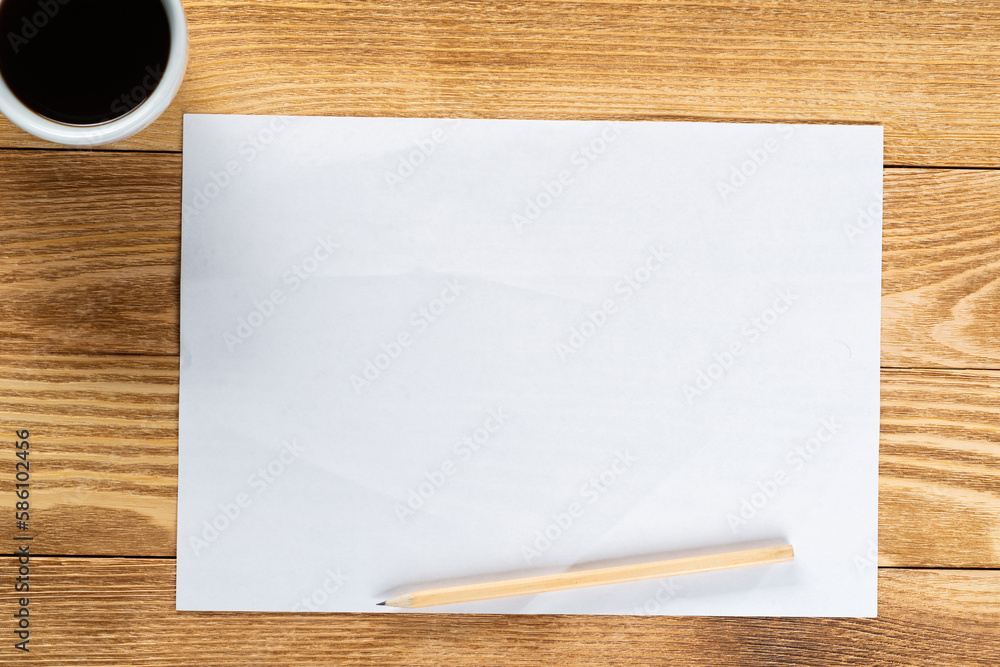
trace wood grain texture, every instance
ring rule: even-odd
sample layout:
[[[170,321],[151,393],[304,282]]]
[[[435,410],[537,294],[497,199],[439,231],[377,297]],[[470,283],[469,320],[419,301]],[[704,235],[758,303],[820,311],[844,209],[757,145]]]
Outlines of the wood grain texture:
[[[885,169],[883,202],[882,363],[886,366],[934,366],[966,368],[1000,368],[1000,187],[1000,171],[980,171]]]
[[[1000,167],[1000,7],[986,0],[857,0],[758,2],[579,1],[487,2],[424,0],[185,0],[193,47],[187,79],[176,102],[154,126],[112,149],[179,151],[183,113],[863,123],[885,125],[885,163],[905,166]],[[15,428],[32,429],[33,553],[171,556],[175,553],[180,155],[0,150],[0,428],[5,443]],[[0,663],[55,665],[335,664],[438,665],[1000,665],[1000,570],[881,569],[878,620],[595,617],[419,616],[176,613],[173,559],[33,557],[32,563],[32,653],[22,656],[12,650],[14,591],[0,586],[0,610],[7,619]],[[882,413],[879,566],[1000,568],[1000,189],[1000,171],[887,169],[885,175]],[[0,148],[53,147],[0,120]],[[0,556],[0,580],[12,580],[15,560]],[[13,525],[2,521],[0,541],[12,545]],[[0,475],[0,496],[11,498],[12,481]],[[294,568],[295,555],[276,553]]]
[[[86,354],[178,354],[181,156],[165,154],[0,151],[0,191],[5,196],[0,218],[0,352]],[[1000,172],[977,170],[886,169],[884,173],[883,310],[882,343],[883,366],[1000,369]]]
[[[32,526],[37,554],[171,556],[176,553],[177,417],[178,361],[173,357],[0,355],[0,434],[26,428],[32,432]],[[883,370],[881,440],[879,565],[958,567],[1000,567],[1000,371]],[[0,543],[11,543],[14,525],[0,521]],[[12,478],[0,475],[0,498],[12,491]],[[0,461],[13,461],[13,448],[0,454]]]
[[[283,614],[199,613],[174,611],[174,560],[36,558],[32,560],[31,616],[34,626],[29,654],[16,657],[16,664],[45,665],[218,665],[526,665],[641,665],[826,666],[830,665],[993,666],[1000,662],[1000,573],[993,571],[885,570],[879,572],[879,619],[811,619],[679,617],[507,616],[420,614]],[[0,609],[14,609],[14,594],[5,586],[0,594]],[[0,567],[5,576],[14,570],[14,559],[2,557]]]
[[[879,565],[903,566],[1000,567],[1000,372],[887,370],[883,369],[881,387]]]
[[[177,476],[177,429],[178,363],[176,358],[131,356],[27,357],[0,358],[0,430],[5,444],[0,459],[11,470],[15,461],[12,440],[16,431],[26,429],[30,431],[31,521],[34,552],[54,554],[175,555]],[[0,540],[9,545],[17,532],[12,521],[0,521]],[[13,474],[0,476],[0,496],[13,498]]]
[[[0,191],[3,195],[0,220],[0,351],[58,352],[106,354],[176,354],[178,349],[181,156],[41,151],[0,151]]]
[[[427,0],[241,0],[229,2],[185,0],[192,52],[186,81],[178,98],[161,120],[118,148],[180,150],[181,113],[223,113],[307,115],[700,120],[883,124],[887,164],[927,166],[1000,166],[1000,11],[990,1],[906,0],[884,3],[856,0],[757,2],[578,1],[487,2]],[[0,119],[0,146],[46,146]]]

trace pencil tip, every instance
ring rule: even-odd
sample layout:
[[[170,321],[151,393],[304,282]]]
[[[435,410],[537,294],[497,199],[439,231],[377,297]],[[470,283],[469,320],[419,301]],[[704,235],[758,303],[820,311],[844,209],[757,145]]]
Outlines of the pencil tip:
[[[385,606],[386,604],[386,602],[385,601],[377,603],[377,606]]]

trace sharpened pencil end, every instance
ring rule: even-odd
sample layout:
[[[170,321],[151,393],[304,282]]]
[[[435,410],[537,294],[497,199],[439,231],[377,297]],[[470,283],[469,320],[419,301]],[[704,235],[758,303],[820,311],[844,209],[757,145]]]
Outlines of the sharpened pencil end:
[[[386,602],[385,601],[377,603],[377,606],[385,606],[386,604]]]

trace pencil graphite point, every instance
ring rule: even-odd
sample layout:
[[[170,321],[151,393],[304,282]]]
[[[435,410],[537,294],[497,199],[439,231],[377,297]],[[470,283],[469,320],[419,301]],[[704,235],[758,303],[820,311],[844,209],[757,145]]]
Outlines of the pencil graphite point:
[[[385,601],[377,603],[377,606],[385,606],[386,604],[386,602]]]

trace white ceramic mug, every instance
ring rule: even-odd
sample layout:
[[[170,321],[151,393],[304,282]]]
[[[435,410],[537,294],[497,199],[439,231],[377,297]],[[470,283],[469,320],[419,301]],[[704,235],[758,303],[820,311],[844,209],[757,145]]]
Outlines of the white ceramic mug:
[[[174,98],[181,85],[187,65],[188,53],[188,41],[187,26],[181,0],[161,0],[166,12],[170,30],[170,52],[162,77],[149,97],[132,110],[117,118],[97,124],[76,125],[53,121],[40,115],[22,103],[12,92],[0,75],[0,112],[20,128],[42,139],[61,144],[77,146],[97,146],[122,140],[135,134],[148,126],[164,112]]]

